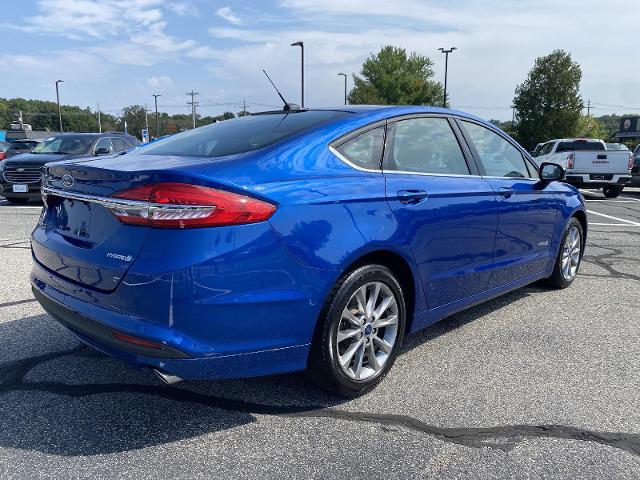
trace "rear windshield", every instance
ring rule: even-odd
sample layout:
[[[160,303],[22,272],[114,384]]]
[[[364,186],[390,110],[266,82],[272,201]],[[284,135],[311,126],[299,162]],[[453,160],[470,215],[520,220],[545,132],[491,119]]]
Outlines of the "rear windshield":
[[[570,142],[559,142],[556,152],[560,152],[582,150],[588,150],[592,151],[601,150],[605,150],[604,144],[600,142],[578,141],[574,141]]]
[[[209,125],[175,135],[145,147],[136,153],[140,154],[217,157],[252,151],[271,145],[301,132],[349,115],[349,113],[336,111],[303,111],[286,113],[272,113],[246,116]]]

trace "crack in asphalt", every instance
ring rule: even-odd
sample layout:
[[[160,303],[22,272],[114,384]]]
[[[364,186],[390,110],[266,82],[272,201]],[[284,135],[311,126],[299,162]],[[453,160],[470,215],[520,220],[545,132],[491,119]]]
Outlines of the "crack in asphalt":
[[[376,413],[340,410],[319,405],[287,405],[283,406],[264,404],[208,395],[182,388],[152,385],[118,383],[100,384],[69,384],[58,382],[25,382],[24,378],[29,371],[36,366],[61,357],[85,353],[91,350],[86,346],[81,345],[67,350],[44,354],[0,365],[0,394],[18,391],[45,392],[74,398],[111,393],[128,393],[157,396],[177,402],[187,402],[234,412],[288,418],[326,418],[351,422],[371,423],[384,427],[398,427],[436,437],[445,442],[476,448],[486,447],[506,451],[512,450],[519,442],[518,438],[552,438],[592,442],[612,447],[640,456],[640,434],[616,432],[603,432],[561,425],[510,425],[468,428],[456,427],[450,428],[434,426],[408,415]]]
[[[607,252],[598,255],[586,254],[584,258],[588,263],[591,263],[605,270],[608,274],[604,275],[580,273],[580,276],[600,278],[612,278],[636,281],[640,281],[640,275],[636,274],[622,272],[613,267],[615,261],[625,259],[623,250],[609,246],[602,245],[591,242],[589,246],[598,248],[606,251]],[[626,259],[631,263],[637,263],[636,259]]]

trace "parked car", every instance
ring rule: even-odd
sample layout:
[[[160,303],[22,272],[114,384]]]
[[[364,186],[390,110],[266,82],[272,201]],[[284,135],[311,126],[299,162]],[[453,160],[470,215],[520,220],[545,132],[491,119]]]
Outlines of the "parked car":
[[[6,157],[6,153],[10,146],[10,143],[2,141],[0,141],[0,161],[4,160]]]
[[[12,204],[26,203],[29,199],[41,197],[40,189],[45,164],[49,162],[92,156],[108,155],[128,150],[140,144],[134,136],[113,132],[99,134],[95,133],[67,133],[56,135],[36,144],[31,153],[18,155],[0,163],[0,195]],[[34,142],[34,140],[16,140],[12,144],[28,142]]]
[[[631,152],[627,149],[622,150],[617,147],[613,150],[607,150],[605,143],[601,140],[595,139],[579,138],[575,139],[556,139],[545,143],[536,158],[538,165],[544,162],[556,163],[566,169],[566,182],[579,188],[594,189],[602,189],[605,196],[609,198],[614,198],[620,195],[625,185],[630,184],[633,159]]]
[[[41,141],[37,140],[30,139],[28,140],[16,140],[11,142],[9,147],[5,154],[5,158],[9,158],[19,154],[31,152]]]
[[[634,162],[632,170],[632,175],[631,186],[636,187],[640,187],[640,146],[636,147],[634,155]]]
[[[293,110],[251,115],[190,130],[120,156],[50,163],[43,191],[46,201],[41,219],[32,235],[33,267],[31,281],[35,297],[44,308],[84,342],[119,359],[152,369],[168,384],[184,379],[236,378],[308,370],[311,378],[330,391],[347,396],[361,395],[375,386],[390,369],[406,336],[458,311],[543,278],[556,287],[568,287],[575,279],[584,250],[587,227],[584,199],[575,188],[562,182],[563,167],[546,162],[538,169],[526,152],[501,130],[471,115],[438,108],[349,106],[334,110]]]

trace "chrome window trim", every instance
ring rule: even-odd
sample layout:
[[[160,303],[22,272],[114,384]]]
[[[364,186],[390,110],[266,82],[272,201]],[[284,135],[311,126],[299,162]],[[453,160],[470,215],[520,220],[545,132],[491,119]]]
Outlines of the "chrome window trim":
[[[479,175],[465,174],[444,174],[421,172],[417,172],[397,170],[382,170],[382,174],[403,174],[423,176],[445,177],[462,178],[485,178]]]
[[[212,209],[217,207],[210,205],[177,205],[153,203],[144,201],[130,200],[84,194],[56,189],[48,187],[41,187],[42,194],[45,201],[47,195],[52,195],[71,200],[83,201],[84,202],[98,204],[107,208],[114,209],[139,209],[143,208],[168,210],[173,209],[189,210],[206,209]]]
[[[359,166],[350,161],[339,152],[333,146],[329,145],[329,151],[339,158],[342,162],[355,169],[361,171],[371,173],[382,173],[382,170],[378,169],[368,169]]]

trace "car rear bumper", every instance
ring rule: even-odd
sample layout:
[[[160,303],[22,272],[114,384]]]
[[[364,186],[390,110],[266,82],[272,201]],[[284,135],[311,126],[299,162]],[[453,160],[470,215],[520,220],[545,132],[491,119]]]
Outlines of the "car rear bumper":
[[[259,244],[237,242],[231,256],[219,255],[202,264],[189,264],[175,270],[141,273],[140,269],[159,265],[156,261],[146,263],[139,259],[136,273],[128,273],[114,292],[102,292],[66,279],[45,267],[34,258],[31,279],[35,297],[50,314],[84,342],[107,354],[134,365],[155,368],[184,379],[220,379],[250,377],[305,370],[310,345],[320,308],[338,272],[305,267],[294,261],[273,234],[268,224],[255,224],[244,229]],[[156,343],[155,349],[129,343],[131,338]],[[224,269],[222,262],[232,270]],[[160,248],[160,242],[152,242]]]
[[[618,174],[606,173],[596,174],[567,172],[565,180],[566,182],[579,188],[600,188],[613,185],[624,186],[631,184],[632,178],[630,174]]]

